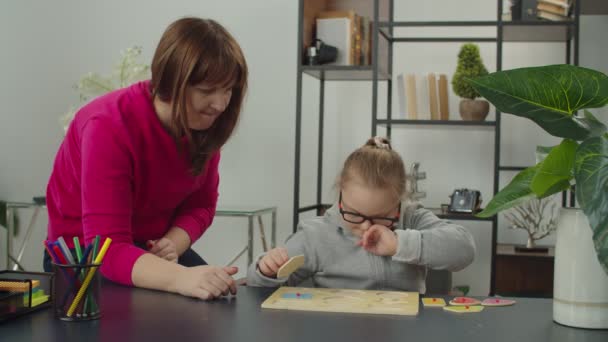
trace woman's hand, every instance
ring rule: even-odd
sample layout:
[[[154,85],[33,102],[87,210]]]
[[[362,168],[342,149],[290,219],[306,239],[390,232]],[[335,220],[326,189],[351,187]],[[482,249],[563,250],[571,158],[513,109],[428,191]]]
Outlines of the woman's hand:
[[[267,277],[271,278],[276,277],[278,271],[282,265],[286,263],[289,259],[289,257],[286,249],[282,247],[271,249],[258,263],[258,266],[261,273]]]
[[[209,300],[232,294],[236,294],[236,284],[232,276],[238,272],[238,267],[198,266],[196,267],[185,267],[179,271],[175,279],[173,291],[185,296],[199,298],[205,300]]]
[[[167,260],[171,262],[177,263],[178,259],[178,255],[176,245],[172,240],[165,237],[158,240],[149,240],[146,244],[149,249],[149,252],[163,259]]]
[[[396,234],[387,227],[380,225],[373,225],[363,233],[361,239],[357,244],[369,252],[381,256],[392,256],[396,254],[398,242]]]

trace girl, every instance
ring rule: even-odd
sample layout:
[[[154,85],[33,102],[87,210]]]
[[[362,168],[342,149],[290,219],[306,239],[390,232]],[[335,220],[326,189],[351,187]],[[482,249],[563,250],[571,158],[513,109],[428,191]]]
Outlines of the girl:
[[[243,54],[237,42],[222,26],[212,20],[184,18],[171,23],[161,38],[152,61],[151,79],[105,95],[84,106],[76,115],[57,154],[47,189],[47,203],[49,215],[48,241],[63,236],[71,248],[74,235],[88,244],[97,235],[114,239],[100,269],[104,276],[117,283],[173,292],[203,299],[211,299],[236,291],[233,275],[237,269],[208,266],[190,247],[212,223],[215,214],[219,183],[218,168],[221,147],[228,141],[238,120],[247,86],[248,69]],[[45,252],[45,270],[50,271],[50,258]]]
[[[427,268],[455,271],[461,270],[472,262],[475,252],[475,246],[471,234],[462,227],[440,219],[418,204],[402,201],[406,192],[406,175],[402,159],[391,147],[387,139],[376,137],[352,153],[345,162],[337,183],[340,193],[338,203],[328,209],[324,216],[302,221],[296,233],[289,238],[284,248],[276,248],[261,256],[248,270],[248,285],[273,287],[285,283],[294,286],[311,279],[314,287],[367,289],[380,289],[425,292],[425,280]],[[277,271],[290,257],[301,254],[305,255],[306,263],[287,278],[276,279]]]

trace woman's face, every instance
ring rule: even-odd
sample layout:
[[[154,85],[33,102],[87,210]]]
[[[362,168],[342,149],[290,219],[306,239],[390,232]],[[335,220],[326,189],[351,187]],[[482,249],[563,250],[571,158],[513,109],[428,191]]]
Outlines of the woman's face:
[[[362,236],[364,232],[372,226],[376,224],[382,225],[390,228],[395,224],[391,220],[398,219],[400,208],[400,199],[395,197],[394,192],[387,189],[381,189],[370,187],[358,181],[351,180],[341,189],[341,202],[339,203],[344,225],[349,228],[355,236]]]
[[[226,88],[219,88],[203,83],[187,87],[187,117],[188,127],[193,130],[205,130],[212,126],[215,121],[225,110],[230,102],[232,94],[232,87]]]

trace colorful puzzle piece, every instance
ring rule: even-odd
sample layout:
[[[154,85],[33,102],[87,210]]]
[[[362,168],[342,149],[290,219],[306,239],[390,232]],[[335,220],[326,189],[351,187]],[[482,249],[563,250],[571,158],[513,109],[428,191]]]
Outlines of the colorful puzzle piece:
[[[282,298],[289,299],[312,299],[313,297],[311,293],[284,293],[282,296]]]
[[[486,306],[508,306],[513,305],[517,302],[516,301],[507,299],[495,298],[486,298],[481,304],[481,305]]]
[[[467,306],[478,305],[482,303],[478,300],[473,298],[467,297],[456,297],[448,303],[452,305],[458,306],[469,305]]]
[[[426,307],[442,307],[446,306],[446,303],[444,299],[442,298],[422,298],[423,305]]]
[[[448,311],[458,313],[474,313],[481,312],[484,308],[483,306],[477,305],[470,306],[468,305],[460,305],[458,306],[446,306],[442,308],[446,311]]]

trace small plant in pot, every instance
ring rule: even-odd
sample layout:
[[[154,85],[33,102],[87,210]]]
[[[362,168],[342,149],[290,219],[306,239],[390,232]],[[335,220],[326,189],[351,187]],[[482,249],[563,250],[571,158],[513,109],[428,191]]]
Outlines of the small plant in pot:
[[[481,217],[490,217],[501,211],[514,207],[532,198],[544,198],[568,189],[575,185],[577,202],[581,208],[562,208],[558,219],[555,258],[553,316],[554,320],[565,325],[587,328],[608,328],[608,266],[608,138],[607,127],[584,108],[600,108],[608,105],[608,77],[603,73],[590,69],[568,65],[551,65],[502,71],[470,80],[471,84],[500,111],[530,119],[550,134],[564,139],[560,144],[551,148],[544,160],[518,173],[505,188],[498,192],[483,211],[477,215]]]
[[[487,117],[489,110],[489,103],[484,100],[476,100],[481,94],[466,80],[487,75],[488,72],[481,58],[478,46],[476,44],[468,43],[462,46],[458,55],[458,61],[457,68],[452,80],[452,86],[454,91],[461,99],[459,106],[460,114],[463,120],[472,121],[483,121]]]

